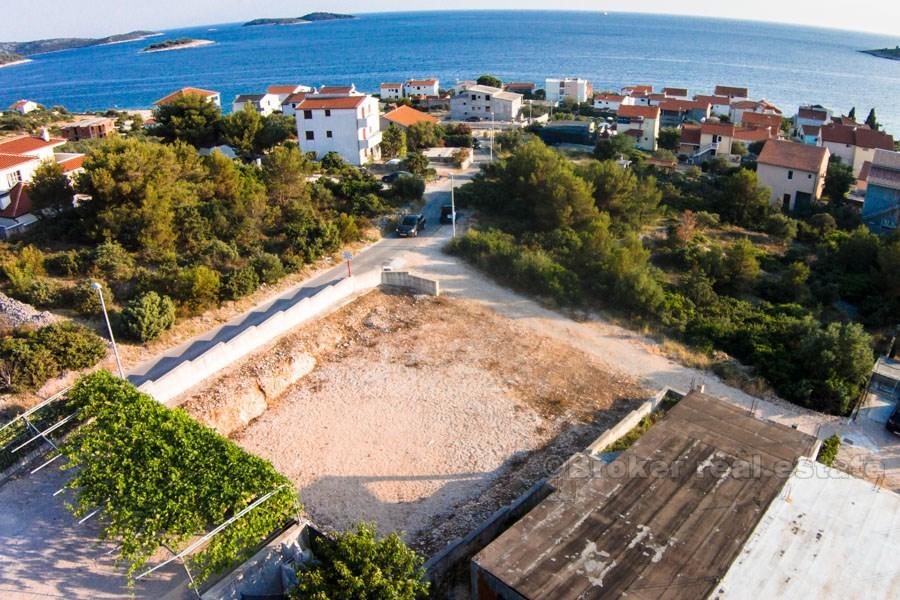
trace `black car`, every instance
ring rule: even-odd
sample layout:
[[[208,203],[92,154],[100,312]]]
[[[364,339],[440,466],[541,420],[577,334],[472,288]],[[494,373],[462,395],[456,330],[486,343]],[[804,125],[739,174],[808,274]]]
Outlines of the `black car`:
[[[443,205],[441,208],[440,219],[440,223],[445,224],[453,224],[453,209],[452,205]],[[456,211],[456,218],[458,222],[460,215],[459,211]]]
[[[398,236],[403,237],[417,237],[420,231],[424,230],[426,225],[426,220],[424,216],[420,214],[412,214],[403,217],[396,229]]]
[[[895,434],[900,435],[900,401],[899,399],[891,415],[888,419],[885,425],[888,430],[889,431]]]
[[[381,181],[389,184],[394,183],[398,179],[405,176],[412,177],[413,175],[406,171],[397,171],[386,175],[382,177]]]

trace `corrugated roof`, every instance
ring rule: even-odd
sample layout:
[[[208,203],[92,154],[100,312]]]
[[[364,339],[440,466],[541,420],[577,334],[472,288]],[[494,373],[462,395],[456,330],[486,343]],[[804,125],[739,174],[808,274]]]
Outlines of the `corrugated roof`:
[[[864,598],[868,600],[894,600],[900,590],[900,495],[811,460],[801,459],[781,493],[768,508],[751,536],[710,598],[716,600],[804,599],[811,598]]]
[[[672,600],[705,598],[722,577],[772,500],[777,496],[798,458],[812,453],[816,438],[779,424],[758,420],[743,410],[695,391],[681,400],[664,419],[649,429],[633,446],[608,465],[592,458],[584,468],[572,469],[555,480],[556,490],[474,558],[476,564],[526,599],[583,600],[606,598],[664,598]]]
[[[408,127],[419,122],[423,122],[438,123],[438,119],[432,116],[405,105],[397,108],[384,114],[383,117],[388,120],[404,127]]]
[[[758,158],[758,163],[815,173],[820,172],[824,173],[827,163],[828,152],[826,148],[805,144],[779,140],[768,140],[764,146]]]

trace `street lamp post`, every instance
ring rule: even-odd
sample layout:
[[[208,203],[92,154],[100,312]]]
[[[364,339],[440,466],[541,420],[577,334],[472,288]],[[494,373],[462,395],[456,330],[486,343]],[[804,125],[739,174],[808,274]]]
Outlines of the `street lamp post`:
[[[454,182],[453,175],[451,172],[450,176],[451,194],[451,208],[452,230],[452,238],[456,238],[456,216],[455,203]]]
[[[121,378],[125,380],[125,375],[122,366],[116,343],[114,337],[111,325],[106,307],[101,285],[97,282],[92,282],[91,287],[98,292],[102,310],[104,316],[113,350],[118,371]]]
[[[492,109],[491,113],[491,117],[490,140],[490,162],[494,161],[493,160],[493,156],[494,134],[494,124],[495,119],[494,112]]]

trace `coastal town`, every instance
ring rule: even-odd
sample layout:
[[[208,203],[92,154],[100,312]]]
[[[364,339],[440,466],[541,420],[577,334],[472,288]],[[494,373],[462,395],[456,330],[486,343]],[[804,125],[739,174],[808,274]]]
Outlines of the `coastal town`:
[[[272,81],[228,98],[202,80],[159,92],[152,106],[75,113],[37,97],[19,99],[0,115],[0,375],[0,598],[372,598],[547,599],[620,598],[897,598],[900,507],[900,359],[896,339],[900,306],[900,146],[872,106],[776,105],[736,80],[694,90],[673,82],[624,82],[618,89],[599,89],[574,73],[521,82],[486,73],[451,82],[414,72],[367,90],[345,80],[319,84]],[[149,45],[146,53],[213,44],[181,37]],[[283,25],[348,16],[313,13],[295,20],[262,19],[247,25]]]

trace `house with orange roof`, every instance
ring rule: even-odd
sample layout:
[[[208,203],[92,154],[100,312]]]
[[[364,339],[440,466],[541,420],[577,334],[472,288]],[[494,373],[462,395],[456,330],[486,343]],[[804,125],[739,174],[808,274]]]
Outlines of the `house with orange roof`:
[[[296,84],[278,84],[276,85],[269,85],[266,89],[266,94],[276,96],[279,107],[290,95],[302,92],[311,92],[312,88],[308,86]]]
[[[38,103],[27,99],[22,99],[10,105],[9,110],[17,112],[23,115],[27,114],[35,110],[39,107]]]
[[[713,95],[694,95],[694,101],[709,103],[711,115],[716,116],[729,116],[731,108],[731,101],[727,96]]]
[[[175,91],[165,96],[154,102],[154,105],[158,107],[169,104],[181,98],[188,96],[198,96],[203,98],[221,108],[221,96],[219,92],[193,87],[186,87]]]
[[[387,129],[390,125],[394,125],[404,130],[417,123],[424,122],[436,124],[440,121],[435,117],[411,107],[403,105],[396,108],[382,115],[380,121],[382,130]]]
[[[358,94],[338,96],[334,95],[310,94],[296,106],[295,115],[300,148],[304,151],[314,152],[319,159],[329,152],[335,152],[352,165],[359,166],[381,158],[380,144],[382,136],[379,117],[379,102],[374,96]]]
[[[116,131],[115,120],[108,117],[87,117],[65,125],[60,126],[61,135],[69,141],[79,141],[89,139],[100,139],[105,138],[112,134]]]
[[[830,153],[828,149],[790,141],[772,139],[766,142],[757,160],[757,172],[760,183],[770,190],[770,202],[773,206],[791,211],[808,210],[814,202],[820,200],[823,192]]]
[[[748,128],[768,128],[775,132],[779,131],[781,127],[782,119],[781,115],[777,114],[773,114],[752,112],[744,112],[740,124]]]
[[[296,113],[296,107],[312,92],[298,92],[288,96],[281,104],[281,111],[284,115],[293,117]]]
[[[741,122],[745,113],[751,112],[765,114],[782,116],[782,111],[776,106],[764,99],[759,101],[747,100],[742,100],[732,101],[730,107],[729,115],[732,122],[737,123]]]
[[[386,83],[381,83],[379,88],[380,90],[380,95],[382,99],[399,99],[403,98],[403,83],[393,83],[390,82]]]
[[[714,95],[728,97],[730,101],[748,99],[749,97],[749,90],[745,87],[738,87],[723,85],[717,85],[714,90]]]
[[[670,98],[681,99],[685,100],[689,99],[688,89],[684,88],[668,87],[664,87],[662,92],[666,97]]]
[[[821,128],[820,137],[820,145],[827,148],[831,154],[840,158],[843,163],[852,166],[854,176],[858,177],[864,163],[873,160],[876,149],[894,151],[894,140],[889,134],[871,129],[865,125],[845,125],[832,123]]]
[[[593,102],[593,106],[595,109],[613,112],[618,111],[620,106],[625,105],[634,105],[634,100],[631,96],[608,93],[600,93],[594,95]]]
[[[348,86],[324,85],[319,87],[315,92],[316,94],[325,97],[360,96],[365,95],[356,89],[355,84],[351,84]]]
[[[406,97],[435,96],[439,96],[439,80],[435,78],[427,79],[410,79],[405,82],[403,88],[403,92]]]
[[[622,93],[625,95],[644,95],[649,94],[653,92],[653,85],[628,85],[622,87]]]
[[[618,134],[624,134],[632,136],[635,140],[635,146],[641,149],[652,152],[656,150],[660,127],[660,108],[655,106],[630,106],[624,105],[619,108],[616,120],[616,126]]]
[[[55,149],[66,143],[66,140],[61,138],[51,138],[45,128],[40,136],[20,136],[0,141],[0,154],[13,155],[19,155],[36,159],[40,161],[53,159]]]

